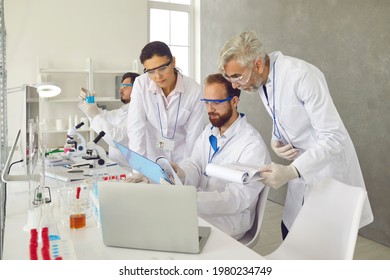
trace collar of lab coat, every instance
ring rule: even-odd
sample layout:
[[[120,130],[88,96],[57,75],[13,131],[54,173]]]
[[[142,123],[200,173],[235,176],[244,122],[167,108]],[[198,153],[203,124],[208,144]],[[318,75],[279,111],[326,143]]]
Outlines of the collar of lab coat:
[[[246,119],[246,118],[245,114],[241,113],[240,112],[238,117],[230,126],[224,133],[225,134],[221,135],[220,136],[219,129],[220,128],[212,126],[210,132],[210,134],[214,135],[217,139],[230,139],[234,134],[238,133],[238,129],[239,125],[236,125],[240,122]]]
[[[270,60],[270,67],[268,76],[266,84],[267,85],[271,84],[274,78],[274,70],[273,72],[274,66],[274,62],[276,65],[276,60],[280,57],[284,56],[283,55],[280,51],[276,51],[269,54]]]
[[[179,95],[182,93],[184,93],[184,80],[182,75],[179,71],[177,74],[177,78],[175,87],[174,90],[167,96]],[[156,94],[164,95],[162,90],[161,87],[157,86],[157,84],[152,80],[151,79],[148,90],[153,93],[158,93]]]

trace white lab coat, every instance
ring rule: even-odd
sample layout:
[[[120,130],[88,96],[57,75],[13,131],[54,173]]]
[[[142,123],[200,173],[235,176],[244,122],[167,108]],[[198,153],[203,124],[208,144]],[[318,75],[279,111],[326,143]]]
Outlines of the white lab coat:
[[[127,132],[127,117],[129,104],[125,104],[120,108],[108,111],[109,110],[101,110],[100,114],[93,118],[90,125],[93,130],[97,133],[104,131],[105,135],[103,138],[109,146],[109,158],[114,161],[121,165],[125,169],[131,170],[130,166],[124,157],[121,153],[116,147],[113,140],[127,146],[128,142],[129,142]]]
[[[204,111],[204,106],[200,100],[202,96],[200,85],[191,79],[178,73],[175,89],[166,98],[161,88],[152,81],[147,74],[140,75],[135,81],[132,92],[132,99],[129,106],[128,123],[129,148],[154,161],[158,156],[164,156],[170,161],[178,162],[183,159],[190,156],[195,142],[202,131],[203,127],[202,119]],[[169,138],[173,138],[175,144],[173,151],[157,148],[157,141],[163,136]]]
[[[250,229],[253,223],[255,215],[255,208],[259,193],[264,186],[260,181],[243,185],[243,184],[229,182],[216,178],[210,178],[204,174],[206,166],[210,162],[216,164],[220,164],[236,162],[245,163],[257,166],[270,163],[270,156],[267,147],[258,131],[249,124],[245,116],[240,116],[225,132],[222,136],[219,133],[219,129],[208,125],[197,140],[192,154],[190,158],[183,160],[180,166],[186,173],[185,184],[197,186],[198,194],[197,203],[199,216],[234,238],[239,239]],[[212,134],[217,137],[217,141],[219,149],[217,153],[213,156],[214,152],[210,144],[209,137]]]
[[[270,69],[269,76],[266,86],[268,94],[269,106],[262,89],[259,93],[262,100],[271,117],[272,115],[271,109],[275,103],[275,113],[279,130],[282,135],[281,141],[285,143],[289,142],[295,147],[300,149],[302,153],[292,162],[302,177],[289,181],[283,217],[283,221],[289,230],[304,201],[304,196],[310,192],[311,186],[325,177],[332,177],[344,183],[359,187],[366,188],[355,149],[351,139],[341,119],[333,102],[323,73],[316,67],[304,61],[284,55],[280,52],[272,52],[270,56]],[[360,224],[361,228],[374,220],[368,197],[364,205]],[[277,139],[273,134],[273,139]]]

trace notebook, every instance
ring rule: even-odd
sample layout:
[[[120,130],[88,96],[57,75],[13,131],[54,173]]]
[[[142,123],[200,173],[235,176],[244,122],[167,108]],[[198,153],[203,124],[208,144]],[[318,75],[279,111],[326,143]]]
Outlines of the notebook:
[[[108,246],[187,253],[200,253],[210,233],[210,227],[198,227],[196,189],[192,186],[165,186],[154,184],[138,183],[134,184],[121,182],[99,182],[98,185],[102,235],[104,244]]]

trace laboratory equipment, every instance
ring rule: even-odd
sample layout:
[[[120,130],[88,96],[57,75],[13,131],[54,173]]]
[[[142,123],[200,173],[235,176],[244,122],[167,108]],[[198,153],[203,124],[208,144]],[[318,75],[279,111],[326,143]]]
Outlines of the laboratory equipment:
[[[85,209],[82,204],[82,202],[80,198],[81,187],[77,187],[76,192],[76,197],[72,204],[72,207],[70,217],[70,228],[73,229],[81,229],[85,227],[86,225],[86,216]]]
[[[85,101],[90,104],[94,103],[95,100],[94,99],[95,94],[93,91],[93,93],[91,92],[87,89],[83,87],[81,87],[81,91],[86,94]]]
[[[61,240],[60,236],[56,221],[55,220],[53,216],[53,205],[46,203],[45,203],[41,205],[42,209],[42,216],[40,221],[39,228],[42,236],[42,232],[46,227],[47,228],[49,240],[50,241]]]
[[[105,135],[105,131],[101,131],[96,138],[92,141],[87,143],[86,149],[86,153],[82,158],[86,160],[91,160],[93,161],[92,166],[92,168],[100,168],[105,167],[108,161],[108,158],[106,153],[102,147],[96,144],[100,141],[100,139]]]
[[[84,137],[79,133],[77,132],[77,128],[78,129],[84,125],[84,121],[75,126],[68,129],[66,143],[64,147],[64,153],[70,156],[79,156],[85,153],[86,141]],[[75,141],[77,137],[79,141]]]
[[[50,188],[45,185],[45,161],[46,147],[44,142],[43,131],[35,121],[29,121],[28,135],[27,158],[29,184],[29,197],[27,229],[39,228],[42,219],[45,213],[45,204],[51,203],[51,197]]]

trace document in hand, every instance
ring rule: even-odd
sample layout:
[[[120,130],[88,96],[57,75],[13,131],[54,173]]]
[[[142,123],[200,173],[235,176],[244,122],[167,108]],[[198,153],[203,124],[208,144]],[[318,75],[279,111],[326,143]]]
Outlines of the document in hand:
[[[222,165],[212,164],[214,163],[209,163],[206,167],[206,174],[211,177],[215,177],[227,181],[231,181],[237,183],[246,184],[255,181],[261,180],[262,178],[260,175],[259,168],[251,165],[240,163],[229,163]]]
[[[154,183],[160,184],[162,179],[171,184],[178,185],[182,185],[182,184],[169,162],[165,157],[158,157],[155,162],[151,160],[114,141],[116,146],[127,160],[132,169],[137,171],[148,178],[148,179]]]
[[[181,181],[172,167],[170,163],[165,157],[161,156],[156,159],[156,163],[162,168],[164,172],[170,180],[175,185],[182,185],[182,183]]]

